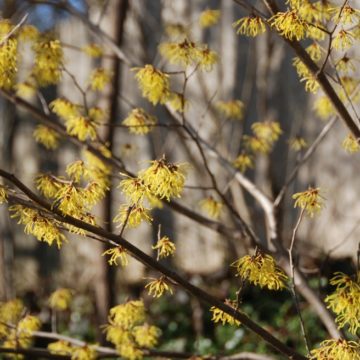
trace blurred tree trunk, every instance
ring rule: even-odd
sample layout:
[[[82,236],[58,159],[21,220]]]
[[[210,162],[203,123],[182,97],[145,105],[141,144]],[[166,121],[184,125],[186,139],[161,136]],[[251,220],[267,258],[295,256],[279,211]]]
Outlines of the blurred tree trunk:
[[[111,86],[111,92],[109,98],[108,105],[105,107],[109,109],[109,114],[108,125],[105,129],[104,139],[112,153],[114,153],[114,142],[116,131],[116,127],[113,126],[118,120],[120,116],[119,99],[119,95],[121,91],[122,79],[120,59],[116,58],[112,62],[112,68],[113,80]],[[110,7],[114,7],[113,30],[111,34],[117,45],[121,48],[122,42],[124,30],[124,25],[128,8],[128,0],[119,0]],[[115,268],[108,265],[106,258],[102,257],[103,263],[105,270],[105,282],[107,298],[106,305],[104,302],[107,311],[110,307],[114,306],[116,301],[115,296]],[[105,225],[108,231],[113,232],[113,224],[112,220],[114,216],[113,211],[114,202],[113,201],[113,183],[111,178],[110,189],[105,199],[103,212],[104,212]],[[104,246],[104,252],[108,247]]]

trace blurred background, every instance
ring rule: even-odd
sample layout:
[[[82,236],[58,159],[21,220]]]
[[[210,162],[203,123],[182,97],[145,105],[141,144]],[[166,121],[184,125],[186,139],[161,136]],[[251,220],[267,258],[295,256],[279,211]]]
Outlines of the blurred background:
[[[230,162],[241,152],[241,136],[250,132],[251,124],[258,121],[271,120],[280,122],[283,133],[270,155],[257,157],[255,168],[245,174],[271,198],[275,198],[301,155],[289,149],[289,139],[300,135],[310,145],[326,124],[313,111],[315,97],[307,94],[292,65],[293,53],[280,38],[269,32],[254,39],[237,35],[231,24],[248,13],[233,0],[162,0],[119,0],[69,1],[73,14],[61,8],[62,2],[0,0],[1,15],[16,23],[28,12],[27,21],[43,31],[55,31],[63,44],[66,68],[85,89],[92,68],[100,65],[111,70],[114,75],[112,82],[105,92],[88,94],[89,103],[108,110],[110,124],[120,124],[135,104],[156,115],[160,123],[169,124],[169,113],[161,106],[154,107],[141,97],[131,69],[117,58],[109,45],[101,40],[89,27],[84,17],[95,24],[113,39],[135,66],[150,64],[162,69],[165,65],[157,50],[159,43],[167,39],[166,28],[187,29],[194,41],[208,44],[219,56],[219,62],[211,72],[196,72],[188,84],[187,92],[188,104],[187,117],[192,126]],[[70,322],[70,332],[81,333],[85,338],[101,340],[102,335],[94,324],[105,324],[110,307],[128,298],[145,296],[155,323],[163,329],[163,348],[201,352],[266,351],[266,347],[252,340],[252,335],[240,328],[213,326],[207,309],[183,292],[178,290],[173,299],[163,298],[154,302],[143,293],[144,279],[152,274],[132,258],[127,268],[107,266],[103,245],[81,237],[69,236],[69,241],[60,251],[23,233],[23,228],[9,217],[7,207],[1,206],[0,214],[0,300],[21,296],[35,312],[46,305],[47,296],[58,287],[69,287],[77,292],[71,313],[64,315],[64,324]],[[283,244],[288,245],[298,212],[293,210],[292,193],[305,190],[309,185],[323,188],[326,205],[321,214],[303,222],[299,234],[298,254],[300,264],[315,289],[324,291],[325,280],[334,270],[350,271],[356,260],[360,231],[360,207],[357,197],[360,185],[357,178],[359,155],[349,155],[339,147],[347,132],[341,123],[336,122],[308,161],[304,164],[287,190],[285,199],[277,215]],[[191,281],[206,288],[221,299],[236,292],[236,282],[228,264],[249,251],[249,243],[231,240],[166,207],[153,211],[153,224],[126,231],[125,237],[148,253],[152,253],[151,247],[156,241],[159,223],[163,235],[167,235],[176,243],[176,255],[165,263],[169,266],[175,267]],[[130,170],[135,172],[144,167],[147,160],[159,158],[164,154],[172,161],[191,162],[186,188],[180,202],[196,212],[201,212],[199,201],[211,193],[205,189],[210,183],[195,146],[173,128],[159,127],[147,136],[130,135],[125,128],[108,126],[102,128],[102,134],[116,155],[120,156]],[[34,179],[38,173],[63,174],[67,164],[82,157],[78,148],[64,139],[57,151],[49,151],[34,141],[32,134],[37,123],[31,114],[0,97],[0,166],[15,174],[30,187],[34,188]],[[243,304],[252,318],[270,327],[292,346],[303,346],[296,333],[298,326],[290,294],[282,293],[272,296],[264,291],[249,288],[244,292]],[[263,211],[217,162],[209,156],[209,162],[221,188],[228,188],[227,195],[242,216],[262,239],[266,237]],[[117,231],[111,220],[123,200],[117,187],[119,179],[114,177],[110,194],[96,211],[106,229]],[[79,103],[82,98],[71,77],[64,73],[61,84],[40,90],[47,104],[56,98],[65,97]],[[245,105],[243,121],[229,121],[219,115],[214,107],[216,100],[240,99]],[[198,22],[200,13],[206,9],[218,9],[222,13],[217,25],[203,29]],[[89,43],[100,43],[106,55],[95,60],[80,50]],[[317,331],[319,340],[325,332],[304,302],[304,321]],[[33,61],[32,52],[25,48],[21,52],[20,79],[24,78]],[[233,222],[226,210],[218,220],[233,227]],[[173,87],[181,92],[182,78],[172,77]],[[31,102],[41,109],[39,98],[33,98]]]

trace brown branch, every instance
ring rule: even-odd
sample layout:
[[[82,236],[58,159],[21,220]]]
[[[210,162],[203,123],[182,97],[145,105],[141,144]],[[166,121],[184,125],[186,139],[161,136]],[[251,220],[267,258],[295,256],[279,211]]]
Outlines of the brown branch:
[[[231,307],[206,292],[200,288],[191,284],[176,272],[166,267],[162,264],[158,262],[122,237],[107,231],[98,226],[94,226],[72,217],[63,213],[41,198],[34,193],[15,176],[1,169],[0,170],[0,176],[8,180],[23,192],[26,196],[49,212],[54,214],[57,219],[63,222],[77,227],[92,233],[105,239],[109,240],[109,243],[123,246],[129,253],[139,261],[148,267],[161,273],[175,283],[207,305],[216,307],[238,320],[247,328],[255,333],[275,349],[285,355],[294,360],[307,360],[305,357],[289,347],[279,340],[266,330],[253,321],[242,312],[236,311]]]

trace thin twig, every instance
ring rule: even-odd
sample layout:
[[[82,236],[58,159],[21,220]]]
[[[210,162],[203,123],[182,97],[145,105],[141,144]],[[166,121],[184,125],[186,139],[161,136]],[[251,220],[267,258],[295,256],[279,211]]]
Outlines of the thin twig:
[[[295,305],[300,322],[301,329],[308,355],[310,355],[310,351],[308,338],[305,329],[304,322],[302,316],[298,298],[296,290],[295,277],[295,267],[293,259],[293,251],[295,242],[296,234],[303,218],[304,213],[305,209],[301,209],[300,215],[296,224],[294,228],[289,249],[288,250],[289,256],[289,260],[291,271],[291,290],[294,300]]]

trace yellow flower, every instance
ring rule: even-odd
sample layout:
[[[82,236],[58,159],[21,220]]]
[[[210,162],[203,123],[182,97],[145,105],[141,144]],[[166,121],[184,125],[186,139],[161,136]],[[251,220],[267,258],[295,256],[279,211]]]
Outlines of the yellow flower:
[[[244,172],[249,168],[253,168],[254,166],[253,157],[245,152],[244,151],[232,162],[234,167],[238,169],[240,172]]]
[[[170,95],[168,102],[168,105],[175,111],[179,111],[181,114],[187,108],[188,102],[181,93],[172,92]]]
[[[172,64],[181,66],[185,68],[190,65],[198,65],[200,69],[206,70],[207,71],[211,70],[213,65],[218,62],[218,57],[216,53],[208,48],[206,45],[198,45],[187,39],[185,39],[181,42],[171,42],[163,43],[159,45],[159,50],[162,56],[168,60]]]
[[[14,299],[6,302],[0,302],[0,337],[6,337],[9,329],[8,325],[16,325],[20,320],[25,310],[24,305],[20,299]]]
[[[118,259],[120,259],[120,265],[124,267],[128,265],[128,262],[127,253],[126,249],[121,246],[117,246],[117,247],[112,248],[105,251],[102,255],[102,256],[107,255],[111,255],[110,259],[108,261],[109,265],[118,265],[117,260]]]
[[[1,41],[6,37],[7,37],[9,33],[13,30],[13,26],[10,21],[9,19],[1,19],[0,22],[0,41]]]
[[[83,47],[82,50],[89,56],[95,58],[101,57],[103,55],[103,51],[102,47],[98,44],[92,43],[94,44],[89,44]]]
[[[261,253],[262,252],[258,251],[252,256],[247,255],[239,259],[230,265],[237,268],[237,276],[240,276],[242,279],[247,280],[255,285],[259,285],[261,288],[265,287],[271,290],[278,290],[282,289],[287,286],[285,283],[288,279],[286,275],[276,264],[274,260],[270,255]]]
[[[127,343],[124,343],[120,345],[116,348],[117,352],[124,358],[130,360],[139,360],[143,359],[143,351],[136,346],[131,342]]]
[[[60,98],[58,98],[51,102],[49,106],[52,111],[53,112],[61,118],[66,121],[72,118],[80,115],[80,106],[71,102],[66,99]]]
[[[121,190],[126,196],[129,199],[132,204],[138,204],[142,203],[144,199],[145,199],[149,192],[149,188],[145,185],[143,180],[138,178],[132,178],[130,177],[125,179],[120,182],[119,187]]]
[[[49,302],[50,307],[54,310],[61,311],[67,310],[69,309],[73,299],[73,295],[71,290],[67,288],[60,288],[55,291],[50,295]]]
[[[161,297],[164,293],[164,292],[168,292],[173,295],[173,291],[170,285],[168,284],[165,276],[162,276],[158,279],[154,279],[148,283],[144,288],[148,289],[148,293],[149,295],[157,298]]]
[[[220,112],[224,114],[224,116],[228,118],[240,120],[243,118],[244,112],[244,103],[239,100],[231,100],[229,101],[219,101],[216,103],[216,107]]]
[[[0,50],[0,88],[8,90],[14,86],[17,73],[17,48],[18,44],[17,40],[13,38],[9,38],[1,45]]]
[[[2,345],[5,348],[14,348],[18,347],[25,348],[31,347],[33,332],[39,330],[41,326],[40,320],[36,316],[27,315],[17,323],[15,328],[8,328],[4,341]]]
[[[35,64],[32,70],[32,74],[40,86],[46,86],[56,84],[60,81],[62,75],[63,59],[63,52],[61,44],[59,40],[52,39],[49,35],[39,38],[33,46],[33,49],[35,53]]]
[[[290,139],[289,138],[289,143],[290,149],[291,149],[297,152],[300,151],[308,146],[306,141],[304,138],[297,136]]]
[[[166,198],[169,202],[171,197],[179,197],[183,189],[185,181],[186,168],[186,164],[175,164],[167,162],[165,156],[159,160],[151,161],[151,165],[148,169],[142,170],[139,174],[139,178],[143,180],[144,184],[149,188],[150,192],[161,199]]]
[[[41,174],[36,177],[36,187],[45,197],[50,198],[54,198],[59,190],[61,186],[61,184],[56,178],[51,175],[43,174]]]
[[[308,25],[304,20],[300,18],[295,10],[291,11],[279,12],[272,16],[269,21],[270,23],[281,35],[290,40],[294,40],[295,39],[299,41],[305,38]]]
[[[201,69],[207,71],[211,71],[213,67],[213,65],[217,63],[218,61],[218,56],[216,52],[209,49],[205,46],[205,47],[198,49],[198,53],[197,55],[198,59],[198,63],[199,69]]]
[[[316,79],[316,77],[312,74],[304,63],[297,57],[296,56],[293,60],[293,64],[296,69],[299,76],[301,80],[299,81],[304,82],[305,82],[305,90],[314,93],[316,93],[320,86]]]
[[[166,35],[171,38],[183,39],[188,37],[189,36],[189,32],[187,28],[183,25],[179,23],[166,23],[164,29]]]
[[[144,304],[142,300],[133,300],[127,302],[123,304],[118,305],[110,309],[109,322],[113,325],[119,326],[126,330],[126,329],[131,328],[136,325],[143,323],[145,320],[145,309]]]
[[[169,237],[165,236],[162,237],[162,238],[158,240],[156,245],[152,246],[152,249],[157,250],[158,250],[157,260],[161,259],[159,258],[164,258],[174,254],[176,249],[175,244],[171,241],[170,241]]]
[[[107,115],[106,111],[98,107],[91,107],[89,110],[89,114],[88,114],[91,120],[92,120],[96,123],[100,123],[104,121],[104,120]]]
[[[93,360],[97,359],[97,355],[96,351],[93,347],[86,345],[79,347],[73,347],[72,351],[71,360]]]
[[[330,9],[330,12],[334,14],[333,19],[336,23],[340,23],[343,25],[350,25],[354,23],[357,23],[360,19],[360,11],[356,9],[355,9],[348,4],[345,4],[345,6],[340,6],[333,8]]]
[[[323,49],[317,42],[314,42],[306,48],[307,53],[308,53],[313,61],[318,61],[321,59],[322,55]]]
[[[151,326],[147,324],[143,324],[145,325],[140,325],[135,327],[132,331],[134,337],[137,344],[141,347],[151,348],[157,345],[159,334],[160,336],[160,329],[154,326]]]
[[[26,82],[19,83],[15,85],[16,92],[17,96],[21,97],[27,100],[31,100],[36,94],[37,90],[36,85],[32,83],[29,81],[24,81]]]
[[[39,35],[39,31],[35,26],[27,24],[24,24],[19,30],[19,36],[18,34],[19,40],[26,41],[34,41],[38,39]]]
[[[220,12],[219,10],[207,9],[200,14],[199,19],[199,23],[202,28],[205,28],[210,27],[218,23],[220,16]]]
[[[40,329],[41,325],[41,321],[35,316],[30,315],[26,315],[25,317],[21,319],[17,325],[17,329],[18,331],[23,337],[27,337],[31,336],[34,331],[38,331]]]
[[[345,55],[336,63],[336,65],[335,66],[337,70],[345,73],[351,71],[355,71],[356,69],[353,59],[351,59]]]
[[[137,108],[132,110],[128,116],[123,120],[122,124],[129,128],[129,132],[135,134],[144,135],[148,133],[152,130],[154,125],[156,125],[157,121],[156,117],[148,114],[141,108]]]
[[[79,161],[75,161],[67,165],[66,170],[66,172],[71,179],[76,183],[79,183],[81,178],[83,175],[85,171],[85,165],[83,161],[81,160],[77,160]]]
[[[255,37],[258,35],[263,34],[266,30],[265,24],[261,18],[257,16],[249,16],[240,19],[233,23],[232,26],[237,29],[236,33],[248,36]]]
[[[349,332],[356,335],[357,332],[360,327],[360,271],[355,281],[349,276],[340,272],[336,272],[334,277],[330,280],[330,284],[336,286],[334,293],[326,297],[325,301],[328,305],[327,307],[331,309],[336,315],[336,321],[338,324],[339,328],[343,328],[344,326],[348,325]]]
[[[89,118],[82,116],[75,116],[77,117],[72,117],[66,121],[66,130],[69,135],[77,137],[80,141],[84,141],[88,138],[94,141],[97,137],[97,128],[96,123]]]
[[[219,218],[223,205],[221,202],[217,201],[211,196],[208,197],[200,201],[200,206],[204,212],[208,214],[211,217],[215,219]]]
[[[265,121],[263,122],[256,122],[252,124],[251,128],[256,137],[270,143],[270,144],[278,140],[279,136],[283,133],[278,122],[269,121]]]
[[[142,92],[142,96],[146,98],[154,105],[158,103],[163,104],[167,101],[170,94],[169,86],[169,76],[166,74],[155,68],[151,65],[146,65],[142,68],[133,68],[137,72],[135,76],[138,82],[140,88]]]
[[[60,341],[53,342],[49,344],[48,345],[47,347],[51,354],[64,355],[71,355],[72,351],[72,346],[69,342],[62,340],[58,340]]]
[[[35,236],[38,240],[46,242],[51,246],[55,240],[58,248],[62,247],[63,242],[66,241],[65,237],[60,231],[58,227],[60,223],[54,219],[50,219],[41,215],[37,210],[20,205],[12,205],[9,209],[12,213],[11,218],[19,218],[18,224],[22,224],[25,225],[24,232],[27,234],[31,234]]]
[[[90,76],[90,85],[92,90],[95,91],[99,91],[103,90],[106,85],[111,81],[111,73],[107,70],[103,68],[97,68],[92,71],[92,72]]]
[[[232,316],[226,313],[220,309],[214,306],[210,308],[210,310],[213,314],[212,319],[215,323],[220,322],[224,325],[227,323],[230,325],[234,325],[239,326],[241,323]],[[236,306],[236,302],[228,299],[225,299],[225,304],[233,308],[235,312]]]
[[[340,51],[344,51],[349,49],[353,44],[354,38],[353,34],[349,31],[342,29],[333,38],[331,46],[335,49]]]
[[[261,138],[255,137],[257,136],[252,136],[244,135],[243,137],[244,145],[248,150],[254,153],[258,153],[267,154],[270,152],[271,148],[271,144],[267,141]]]
[[[184,39],[183,41],[178,43],[176,42],[171,42],[161,43],[159,46],[159,50],[160,54],[172,64],[181,66],[186,67],[193,64],[197,62],[198,58],[198,49],[194,42],[189,41],[188,39]]]
[[[130,205],[132,206],[125,205],[121,205],[119,211],[118,215],[114,218],[113,222],[119,222],[119,227],[121,227],[125,224],[130,227],[136,227],[140,225],[144,221],[150,223],[152,220],[148,209],[147,209],[141,205]]]
[[[320,194],[320,188],[313,188],[309,187],[308,190],[301,192],[292,195],[292,198],[296,200],[294,206],[295,207],[299,207],[302,209],[306,210],[307,214],[311,217],[313,217],[315,213],[319,212],[323,207],[324,206],[323,202],[323,198]]]
[[[2,204],[6,202],[7,202],[7,198],[8,196],[6,188],[2,185],[0,183],[0,204]]]
[[[94,180],[89,183],[86,186],[83,191],[84,201],[87,207],[92,207],[104,198],[107,190],[109,189],[104,182]]]
[[[310,355],[310,360],[360,360],[360,346],[358,342],[352,341],[347,341],[343,339],[332,339],[330,340],[326,340],[321,343],[319,348],[311,350]]]
[[[70,183],[65,185],[61,186],[55,196],[55,203],[58,204],[58,208],[65,214],[71,215],[73,216],[80,215],[83,213],[85,205],[85,199],[83,195],[83,189],[77,187]]]
[[[305,20],[309,25],[308,30],[317,29],[316,26],[319,26],[321,29],[322,21],[330,19],[329,5],[326,3],[321,1],[311,2],[308,0],[303,0],[299,2],[296,6],[291,7],[295,8],[301,19]],[[326,32],[320,31],[324,34]]]
[[[360,147],[359,140],[355,139],[355,137],[351,134],[350,134],[343,140],[342,144],[342,148],[343,147],[345,151],[352,154],[360,151]]]
[[[335,113],[334,107],[333,106],[329,98],[325,95],[316,99],[314,103],[314,108],[317,115],[323,120],[325,120]]]

